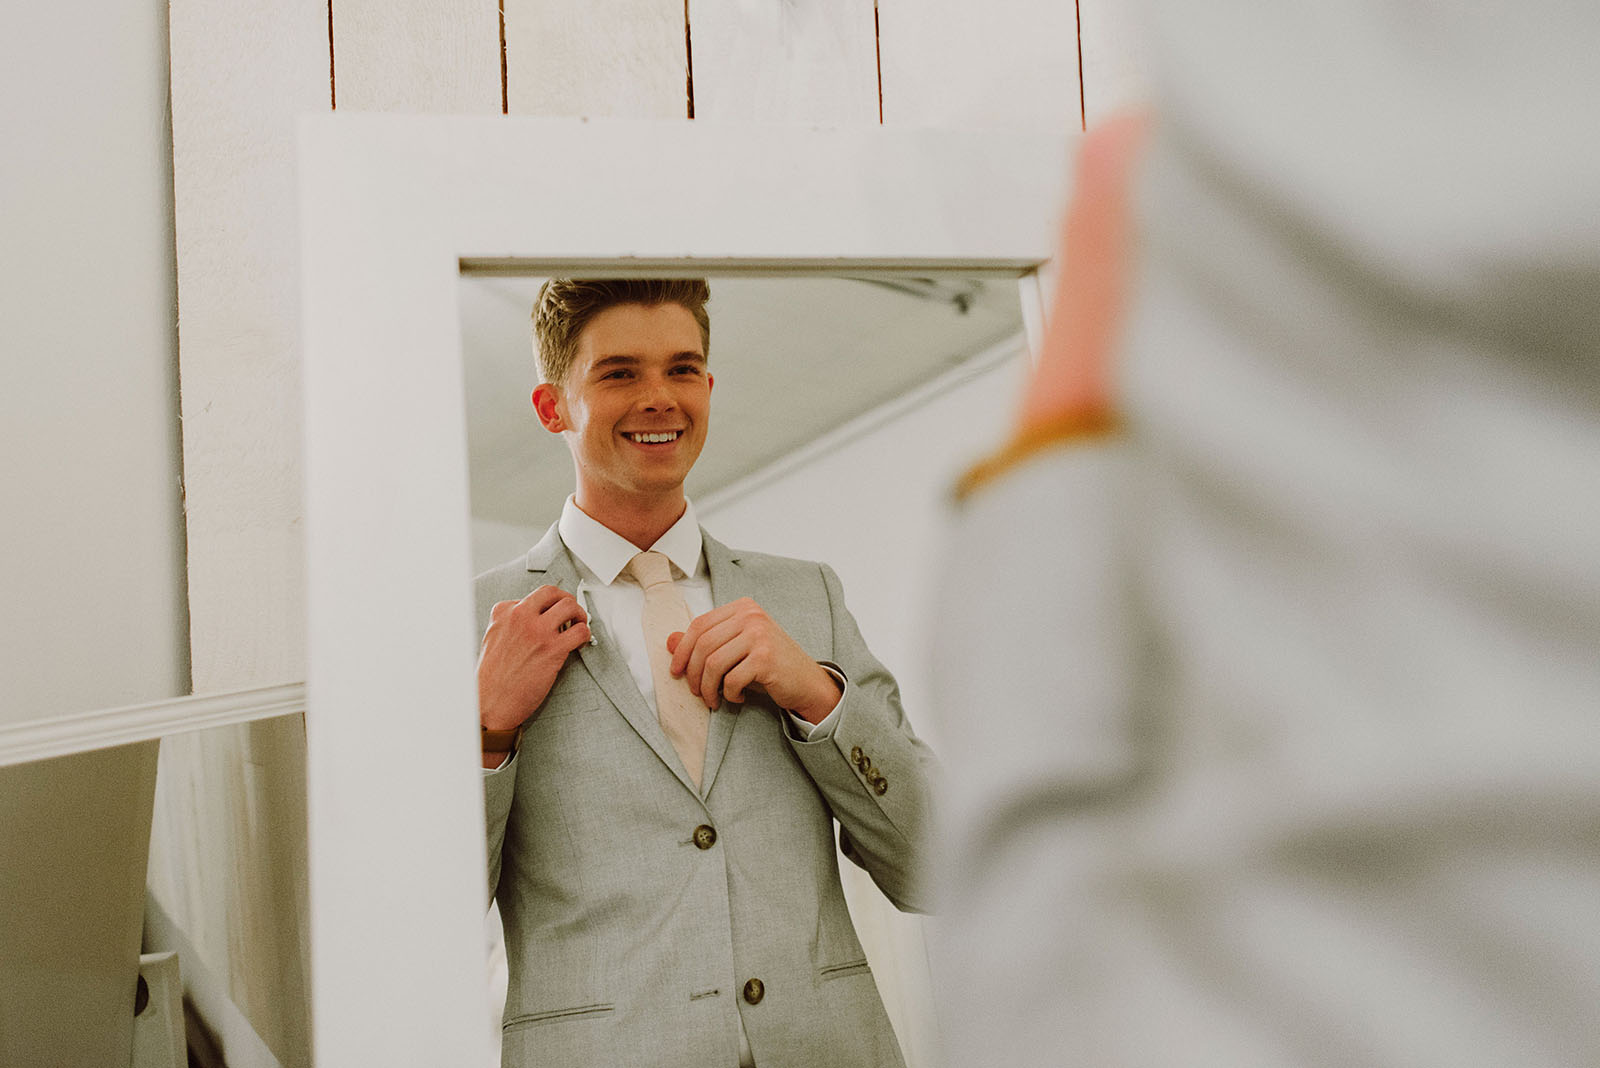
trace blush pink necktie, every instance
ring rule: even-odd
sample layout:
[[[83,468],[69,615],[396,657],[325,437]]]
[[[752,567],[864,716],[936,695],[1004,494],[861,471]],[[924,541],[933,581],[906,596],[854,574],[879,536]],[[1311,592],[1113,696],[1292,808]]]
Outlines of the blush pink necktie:
[[[684,678],[671,676],[670,668],[671,654],[667,647],[667,638],[673,632],[686,630],[692,618],[686,602],[671,578],[671,565],[666,556],[653,550],[636,554],[624,570],[644,588],[642,627],[654,685],[659,722],[697,789],[701,783],[709,720],[709,710],[692,692]]]

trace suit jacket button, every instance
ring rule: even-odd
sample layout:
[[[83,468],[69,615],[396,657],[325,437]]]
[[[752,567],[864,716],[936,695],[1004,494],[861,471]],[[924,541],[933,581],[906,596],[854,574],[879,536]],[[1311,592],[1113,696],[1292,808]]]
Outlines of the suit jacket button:
[[[850,759],[853,765],[859,769],[866,763],[866,759],[862,750],[858,745],[851,748]]]
[[[693,842],[700,850],[707,850],[713,846],[717,837],[715,829],[708,825],[700,825],[693,830]]]
[[[743,991],[743,998],[751,1005],[757,1004],[764,998],[764,986],[761,980],[757,978],[750,978],[744,986]]]
[[[880,796],[884,795],[887,791],[889,783],[883,776],[879,775],[871,780],[871,786],[875,793]]]

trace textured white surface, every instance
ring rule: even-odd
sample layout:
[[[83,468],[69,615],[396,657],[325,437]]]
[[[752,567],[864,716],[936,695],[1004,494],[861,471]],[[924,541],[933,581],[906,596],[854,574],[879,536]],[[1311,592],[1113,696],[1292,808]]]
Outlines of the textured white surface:
[[[687,58],[683,0],[615,0],[602,4],[576,4],[535,0],[505,0],[506,64],[509,112],[514,115],[674,118],[688,117]]]
[[[297,0],[267,8],[245,2],[176,2],[171,7],[172,105],[181,378],[193,670],[196,692],[293,681],[303,676],[303,561],[300,535],[299,374],[296,339],[298,254],[294,222],[293,124],[297,114],[328,109],[327,6],[324,0]]]
[[[0,536],[5,614],[0,626],[0,724],[173,696],[186,688],[182,598],[182,526],[177,456],[169,160],[164,123],[163,22],[157,10],[100,2],[75,14],[45,8],[14,13],[0,49],[0,85],[11,105],[0,119],[6,149],[0,156],[0,317],[8,380],[0,395],[0,479],[7,503]]]
[[[178,0],[170,6],[171,85],[181,381],[193,681],[199,694],[300,680],[304,670],[299,389],[293,139],[294,116],[330,107],[326,0],[294,0],[269,7],[251,3]],[[162,746],[150,864],[150,885],[254,1028],[285,1063],[304,1062],[307,1046],[304,902],[304,743],[298,717],[283,718],[173,738]],[[226,1017],[212,1020],[224,1045],[246,1045],[256,1036],[231,1037]]]
[[[335,105],[339,110],[479,114],[501,112],[501,83],[499,65],[499,21],[495,5],[467,0],[332,0]]]
[[[1084,108],[1086,122],[1091,125],[1115,112],[1147,101],[1149,93],[1145,68],[1143,13],[1144,0],[1078,0]]]
[[[956,127],[1030,124],[1063,131],[1078,129],[1080,104],[1076,21],[1073,4],[1064,0],[989,0],[981,5],[965,0],[878,0],[884,122],[888,124]]]
[[[878,122],[877,62],[873,0],[809,0],[805,3],[752,3],[747,0],[690,0],[688,8],[693,40],[695,119],[842,124]]]
[[[9,7],[0,41],[0,206],[0,344],[7,379],[0,393],[0,488],[6,504],[0,530],[0,731],[52,730],[88,709],[169,698],[187,688],[181,515],[176,418],[169,139],[166,130],[165,3],[92,0],[84,4]],[[0,769],[0,1065],[113,1065],[129,1051],[155,750],[149,744]]]

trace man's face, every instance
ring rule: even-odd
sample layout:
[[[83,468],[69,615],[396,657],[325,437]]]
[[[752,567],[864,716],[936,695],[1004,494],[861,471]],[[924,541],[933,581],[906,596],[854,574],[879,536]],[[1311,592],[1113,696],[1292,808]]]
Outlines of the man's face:
[[[699,455],[706,439],[712,378],[707,369],[699,328],[692,314],[679,304],[650,305],[628,304],[611,307],[594,316],[579,334],[576,357],[562,386],[541,385],[534,393],[534,405],[545,428],[564,434],[574,456],[580,505],[590,512],[632,507],[681,494],[682,484]]]

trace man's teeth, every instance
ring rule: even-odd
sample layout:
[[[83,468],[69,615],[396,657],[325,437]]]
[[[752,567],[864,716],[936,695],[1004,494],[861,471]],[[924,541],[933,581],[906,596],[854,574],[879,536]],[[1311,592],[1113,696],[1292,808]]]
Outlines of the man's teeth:
[[[665,432],[661,433],[633,433],[628,436],[637,443],[662,443],[674,441],[679,436],[679,432]]]

